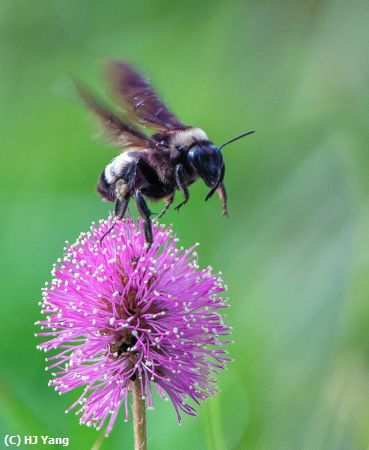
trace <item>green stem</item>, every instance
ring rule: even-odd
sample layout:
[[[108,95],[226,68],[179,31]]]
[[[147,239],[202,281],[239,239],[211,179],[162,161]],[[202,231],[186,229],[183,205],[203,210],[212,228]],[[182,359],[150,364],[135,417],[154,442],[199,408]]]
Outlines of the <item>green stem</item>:
[[[145,400],[142,399],[141,387],[139,378],[136,376],[136,380],[131,382],[132,401],[134,432],[135,450],[147,450],[146,418],[146,407]]]

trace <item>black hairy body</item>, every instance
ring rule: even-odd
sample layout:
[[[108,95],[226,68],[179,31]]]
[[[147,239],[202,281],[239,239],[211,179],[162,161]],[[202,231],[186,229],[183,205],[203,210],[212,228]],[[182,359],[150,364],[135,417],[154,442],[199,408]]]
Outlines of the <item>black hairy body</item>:
[[[217,191],[223,206],[223,214],[227,215],[227,198],[224,183],[225,168],[221,150],[213,144],[202,129],[183,124],[166,107],[153,90],[150,84],[128,64],[112,61],[109,65],[109,79],[114,95],[118,97],[124,110],[117,114],[113,113],[100,102],[84,87],[78,83],[77,87],[86,104],[98,117],[109,140],[123,151],[109,163],[101,174],[96,189],[103,199],[115,203],[115,215],[117,219],[122,219],[126,213],[130,199],[134,200],[139,213],[144,220],[145,237],[150,246],[153,241],[151,222],[152,214],[146,202],[146,198],[154,201],[165,200],[165,205],[158,218],[166,212],[172,203],[177,190],[182,192],[184,200],[175,207],[178,211],[189,199],[188,186],[200,177],[210,189],[206,201]],[[148,136],[130,123],[131,118],[139,125],[156,130],[152,136]],[[249,132],[229,142],[250,133]]]
[[[140,190],[144,196],[153,201],[164,199],[174,193],[177,188],[176,175],[176,168],[179,164],[184,167],[188,176],[187,185],[191,184],[196,180],[197,176],[186,160],[185,152],[177,150],[162,149],[159,151],[143,151],[137,152],[131,151],[127,153],[135,160],[125,167],[120,174],[120,178],[130,184],[130,191]],[[108,183],[105,176],[105,171],[103,171],[100,176],[97,190],[103,198],[109,201],[116,201],[116,181],[112,183]]]

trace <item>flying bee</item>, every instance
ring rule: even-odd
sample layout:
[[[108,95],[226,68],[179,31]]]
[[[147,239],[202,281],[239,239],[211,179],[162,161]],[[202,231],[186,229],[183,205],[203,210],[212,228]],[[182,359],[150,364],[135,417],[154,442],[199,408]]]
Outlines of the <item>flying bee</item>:
[[[201,128],[185,125],[172,114],[156,94],[148,81],[138,73],[127,63],[114,61],[108,63],[108,79],[113,93],[121,102],[124,112],[117,114],[111,111],[86,88],[79,83],[75,84],[88,108],[94,112],[101,122],[109,140],[123,151],[109,163],[101,174],[97,186],[97,191],[104,200],[115,202],[114,214],[116,219],[122,219],[126,213],[130,199],[134,200],[138,211],[144,222],[145,239],[150,246],[153,241],[151,218],[152,214],[146,202],[146,198],[155,201],[163,199],[166,204],[156,218],[161,218],[173,203],[176,190],[180,190],[185,198],[174,208],[178,210],[188,202],[190,196],[188,187],[200,177],[210,189],[205,199],[207,202],[217,190],[222,204],[223,215],[227,215],[227,196],[224,184],[225,167],[221,150],[225,145],[254,132],[249,131],[226,142],[219,147],[215,146]],[[154,134],[149,136],[140,131],[138,127],[132,125],[132,120],[142,126],[155,130]]]

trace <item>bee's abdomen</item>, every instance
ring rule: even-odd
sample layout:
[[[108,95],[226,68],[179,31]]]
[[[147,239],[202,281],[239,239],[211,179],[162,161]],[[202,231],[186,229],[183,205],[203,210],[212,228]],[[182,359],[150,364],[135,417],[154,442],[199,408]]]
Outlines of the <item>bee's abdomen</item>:
[[[134,160],[132,156],[131,152],[124,152],[119,155],[112,160],[106,167],[104,172],[105,178],[108,183],[112,184],[118,179],[122,177],[124,173]]]
[[[126,173],[131,165],[135,161],[130,152],[124,152],[116,157],[109,163],[101,174],[98,182],[97,189],[98,192],[104,200],[113,201],[118,197],[124,196],[127,190],[126,184],[122,182],[126,177]],[[117,184],[120,180],[119,189]]]
[[[113,188],[112,184],[108,183],[105,177],[105,169],[100,175],[98,183],[96,188],[101,197],[106,200],[109,201],[113,202],[115,199],[114,190],[114,186]]]

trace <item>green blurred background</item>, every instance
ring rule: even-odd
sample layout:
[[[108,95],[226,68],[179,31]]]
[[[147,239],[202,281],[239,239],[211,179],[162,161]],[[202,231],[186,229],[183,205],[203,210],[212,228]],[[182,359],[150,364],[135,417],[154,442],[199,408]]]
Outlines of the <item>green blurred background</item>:
[[[222,394],[203,406],[198,418],[186,418],[179,428],[172,407],[158,399],[149,416],[149,449],[226,450],[367,449],[369,444],[369,285],[368,190],[369,92],[369,7],[366,0],[300,1],[181,1],[126,1],[0,0],[1,220],[0,433],[70,436],[70,449],[90,449],[98,436],[95,430],[80,427],[76,416],[63,413],[76,397],[76,392],[59,398],[47,385],[48,374],[44,372],[44,355],[37,351],[34,322],[39,319],[40,288],[50,277],[51,264],[61,255],[65,239],[71,241],[94,220],[107,216],[110,205],[101,202],[95,193],[97,175],[117,151],[93,138],[91,123],[72,86],[69,75],[76,75],[102,92],[101,61],[110,57],[130,60],[151,77],[162,96],[183,121],[204,128],[218,144],[246,130],[255,128],[256,134],[225,148],[230,219],[221,219],[218,199],[205,204],[206,187],[200,182],[191,187],[191,202],[178,214],[171,210],[162,221],[173,225],[184,246],[200,241],[200,263],[222,271],[232,301],[227,320],[234,328],[235,343],[230,352],[236,360],[221,377]],[[124,423],[122,414],[101,449],[132,449],[132,425]]]

